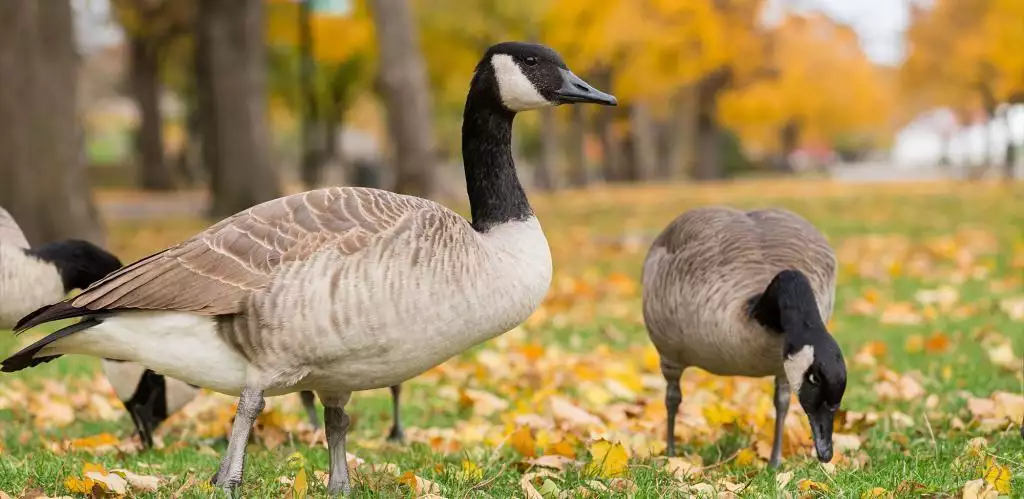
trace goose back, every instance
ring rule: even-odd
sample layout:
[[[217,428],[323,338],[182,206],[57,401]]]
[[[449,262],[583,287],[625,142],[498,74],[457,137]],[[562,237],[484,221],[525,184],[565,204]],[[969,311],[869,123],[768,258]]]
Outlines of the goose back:
[[[670,224],[654,241],[645,261],[642,276],[644,317],[652,339],[669,368],[700,367],[717,374],[760,376],[779,374],[781,367],[781,336],[767,330],[749,318],[749,299],[762,292],[776,274],[785,269],[800,270],[810,280],[822,318],[826,323],[833,312],[836,264],[835,254],[822,234],[806,220],[786,210],[768,209],[747,212],[727,207],[705,207],[686,212]]]

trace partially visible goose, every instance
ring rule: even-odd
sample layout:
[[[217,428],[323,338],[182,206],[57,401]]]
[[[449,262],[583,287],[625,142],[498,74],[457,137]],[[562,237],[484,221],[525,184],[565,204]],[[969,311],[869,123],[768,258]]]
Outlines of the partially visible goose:
[[[231,491],[241,483],[245,448],[253,422],[264,406],[264,397],[314,389],[323,403],[331,466],[328,491],[347,493],[350,489],[345,447],[349,418],[343,409],[353,391],[395,386],[484,341],[508,331],[528,318],[547,293],[553,271],[547,240],[518,180],[510,148],[512,122],[517,112],[565,103],[587,102],[614,105],[616,98],[596,90],[569,71],[557,52],[541,45],[507,42],[491,46],[475,69],[464,112],[462,153],[473,222],[432,201],[375,189],[334,187],[268,201],[224,220],[189,240],[127,266],[73,298],[23,319],[18,331],[61,318],[83,317],[83,321],[58,331],[2,361],[3,371],[17,371],[69,353],[136,361],[159,373],[240,397],[229,444],[213,483]]]
[[[690,210],[676,219],[655,239],[643,266],[643,313],[648,332],[660,355],[662,371],[667,382],[666,406],[668,414],[667,452],[673,456],[675,418],[682,399],[679,380],[686,367],[697,367],[718,375],[775,376],[776,425],[770,465],[774,467],[780,463],[784,421],[789,407],[791,390],[796,392],[810,422],[819,461],[831,461],[833,421],[844,393],[847,379],[845,364],[839,347],[825,327],[833,309],[837,258],[822,234],[806,220],[786,210],[772,209],[746,212],[726,207],[708,207]]]
[[[125,406],[139,434],[142,445],[146,450],[154,447],[153,433],[170,416],[182,408],[198,394],[200,387],[161,375],[137,363],[119,360],[103,359],[102,363],[104,371],[116,394]],[[404,434],[399,417],[399,402],[400,386],[391,386],[393,423],[386,439],[396,442],[404,442]],[[310,391],[301,391],[300,396],[310,424],[317,429],[322,426],[315,404],[315,394]]]
[[[112,254],[87,241],[77,240],[67,240],[31,247],[16,221],[4,208],[0,207],[0,329],[13,329],[19,319],[36,310],[64,299],[69,292],[75,289],[83,289],[121,267],[121,262]]]

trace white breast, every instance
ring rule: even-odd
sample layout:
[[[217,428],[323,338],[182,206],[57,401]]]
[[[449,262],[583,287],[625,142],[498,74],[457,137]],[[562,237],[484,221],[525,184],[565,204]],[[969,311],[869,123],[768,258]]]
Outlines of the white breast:
[[[0,329],[11,329],[19,319],[43,306],[59,302],[65,295],[61,279],[57,270],[53,265],[26,254],[22,248],[12,245],[0,243]]]

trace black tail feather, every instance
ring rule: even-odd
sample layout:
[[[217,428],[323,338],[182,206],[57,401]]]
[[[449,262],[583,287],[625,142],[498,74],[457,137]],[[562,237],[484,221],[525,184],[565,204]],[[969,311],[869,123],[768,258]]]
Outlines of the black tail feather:
[[[19,333],[47,322],[85,316],[96,313],[96,311],[73,306],[67,301],[63,301],[55,304],[42,307],[19,320],[14,329],[15,333]]]
[[[35,355],[48,345],[58,340],[80,331],[93,327],[101,323],[102,319],[98,317],[88,317],[80,321],[70,325],[50,334],[2,361],[0,371],[5,372],[14,372],[48,362],[61,355],[53,355],[36,358]]]

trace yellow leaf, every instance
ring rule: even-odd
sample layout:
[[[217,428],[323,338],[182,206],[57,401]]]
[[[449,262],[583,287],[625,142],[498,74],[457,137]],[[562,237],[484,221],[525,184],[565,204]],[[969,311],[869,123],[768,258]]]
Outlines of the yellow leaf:
[[[918,353],[924,350],[925,344],[924,338],[921,335],[916,334],[909,336],[905,342],[905,350],[909,353]]]
[[[885,488],[879,487],[875,487],[865,492],[860,496],[863,499],[888,498],[892,496]]]
[[[739,451],[735,460],[737,466],[748,466],[753,465],[757,458],[756,454],[753,450],[748,448],[744,448]]]
[[[64,482],[64,486],[69,492],[83,494],[91,494],[93,487],[97,484],[93,479],[85,478],[67,477]]]
[[[627,470],[628,452],[625,446],[617,442],[613,443],[603,439],[594,443],[590,448],[590,452],[592,461],[588,468],[588,472],[599,476],[603,478],[609,478],[624,474]]]
[[[483,477],[483,469],[471,461],[467,460],[462,460],[460,478],[464,481],[480,481]]]
[[[1011,490],[1010,483],[1012,475],[1008,467],[1000,465],[991,457],[987,457],[985,464],[986,468],[983,477],[986,483],[994,487],[999,494],[1009,494]]]
[[[536,451],[537,443],[530,428],[526,427],[521,427],[512,433],[508,439],[509,445],[521,455],[527,458],[532,458],[537,456]]]
[[[71,440],[70,445],[77,449],[87,450],[107,446],[115,446],[119,444],[119,439],[110,433],[102,433],[100,434]]]
[[[292,499],[303,499],[307,496],[308,488],[308,481],[305,469],[299,469],[292,484]]]
[[[817,482],[807,479],[801,479],[798,483],[798,490],[802,492],[806,492],[815,491],[827,493],[830,491],[829,487],[823,483]]]
[[[576,440],[570,435],[556,442],[554,442],[545,447],[544,452],[546,454],[551,454],[563,456],[571,459],[576,457]]]

